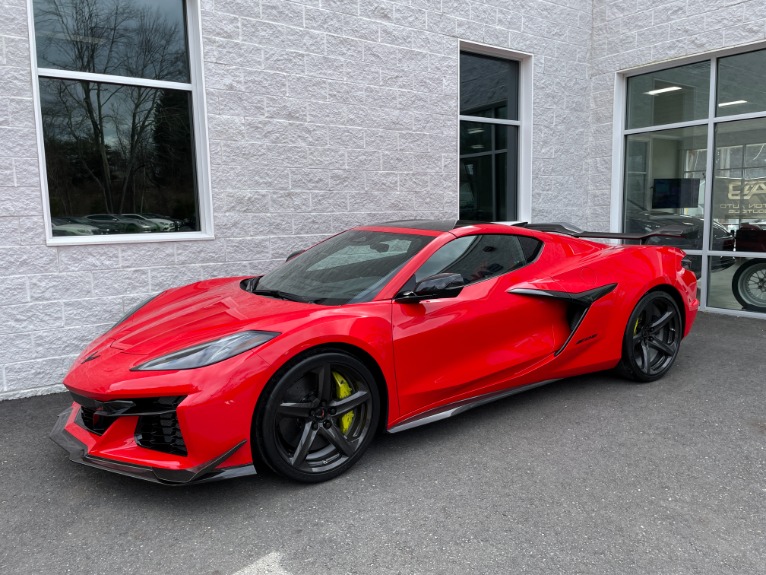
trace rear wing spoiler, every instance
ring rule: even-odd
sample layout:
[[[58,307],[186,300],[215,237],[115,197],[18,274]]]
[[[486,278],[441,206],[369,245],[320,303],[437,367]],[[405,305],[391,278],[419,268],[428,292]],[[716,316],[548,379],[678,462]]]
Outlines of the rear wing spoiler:
[[[679,238],[684,237],[685,230],[683,226],[667,226],[654,231],[641,233],[627,233],[599,232],[585,231],[571,224],[559,222],[553,223],[542,223],[514,222],[512,225],[543,232],[550,232],[562,234],[578,238],[587,238],[610,239],[634,241],[638,242],[643,245],[647,243],[650,238],[657,237],[668,237]]]

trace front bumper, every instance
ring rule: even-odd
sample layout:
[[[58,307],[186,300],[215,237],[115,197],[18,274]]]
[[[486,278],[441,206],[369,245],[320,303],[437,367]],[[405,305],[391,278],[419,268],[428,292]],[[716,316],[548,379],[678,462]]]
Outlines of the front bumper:
[[[186,469],[173,469],[133,464],[89,455],[87,445],[67,430],[67,426],[76,425],[75,421],[74,405],[59,415],[50,436],[53,441],[69,452],[70,460],[85,465],[152,482],[175,486],[253,475],[257,472],[252,464],[240,465],[218,469],[218,467],[228,459],[247,442],[244,440],[223,453],[207,461]]]

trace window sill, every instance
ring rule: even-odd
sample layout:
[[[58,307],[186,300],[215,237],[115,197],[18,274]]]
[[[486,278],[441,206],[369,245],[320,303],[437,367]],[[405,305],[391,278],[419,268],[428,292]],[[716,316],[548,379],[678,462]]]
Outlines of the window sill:
[[[84,236],[68,236],[48,237],[45,244],[50,247],[80,245],[100,245],[119,244],[142,243],[151,243],[173,241],[214,240],[215,238],[212,233],[202,232],[153,232],[149,233],[119,234]]]

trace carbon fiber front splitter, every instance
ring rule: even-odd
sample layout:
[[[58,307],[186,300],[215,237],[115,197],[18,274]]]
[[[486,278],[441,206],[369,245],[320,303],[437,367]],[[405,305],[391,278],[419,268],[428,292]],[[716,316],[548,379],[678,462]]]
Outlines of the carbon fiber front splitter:
[[[229,450],[207,462],[191,468],[175,470],[131,464],[88,455],[86,446],[65,429],[66,424],[71,414],[72,408],[70,407],[59,415],[50,436],[52,440],[68,452],[71,461],[85,465],[152,482],[172,486],[186,485],[252,475],[257,474],[253,465],[245,465],[221,469],[215,468],[236,452],[245,442],[244,440]]]

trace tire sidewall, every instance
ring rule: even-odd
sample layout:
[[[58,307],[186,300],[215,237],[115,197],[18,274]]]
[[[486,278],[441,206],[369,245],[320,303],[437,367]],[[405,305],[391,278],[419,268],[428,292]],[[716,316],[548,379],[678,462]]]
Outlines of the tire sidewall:
[[[753,274],[758,268],[762,268],[766,269],[766,260],[760,259],[755,259],[741,265],[735,273],[732,279],[732,290],[736,299],[744,309],[753,311],[766,312],[766,306],[758,306],[749,301],[742,295],[739,287],[741,279],[746,274]]]
[[[378,427],[380,415],[380,395],[376,381],[373,375],[363,362],[344,352],[331,350],[307,354],[291,361],[274,375],[262,393],[263,401],[259,402],[253,427],[253,445],[257,446],[260,457],[271,469],[284,476],[300,482],[315,483],[331,479],[343,473],[356,463],[366,450]],[[371,393],[371,417],[366,434],[356,452],[340,465],[326,472],[308,473],[294,468],[284,460],[276,444],[277,440],[275,430],[277,408],[286,389],[302,374],[325,363],[343,365],[358,373],[365,381]]]
[[[675,311],[680,321],[680,310],[673,297],[664,291],[652,291],[645,294],[636,305],[627,323],[624,334],[622,348],[622,358],[618,367],[621,373],[627,377],[639,383],[650,383],[663,377],[672,368],[680,349],[681,329],[677,335],[679,339],[673,358],[663,370],[656,374],[649,375],[645,373],[637,366],[633,341],[634,334],[633,329],[642,312],[649,303],[657,299],[661,299],[668,303]]]

